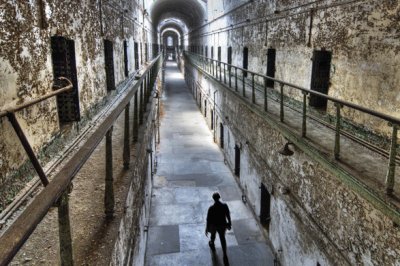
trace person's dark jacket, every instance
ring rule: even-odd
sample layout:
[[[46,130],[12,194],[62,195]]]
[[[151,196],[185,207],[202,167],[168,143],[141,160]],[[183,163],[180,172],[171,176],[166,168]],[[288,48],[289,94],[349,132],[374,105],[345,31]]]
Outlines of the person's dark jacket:
[[[209,232],[211,228],[226,228],[230,229],[231,225],[231,221],[230,212],[227,204],[223,203],[219,201],[217,201],[209,208],[207,216],[207,231]]]

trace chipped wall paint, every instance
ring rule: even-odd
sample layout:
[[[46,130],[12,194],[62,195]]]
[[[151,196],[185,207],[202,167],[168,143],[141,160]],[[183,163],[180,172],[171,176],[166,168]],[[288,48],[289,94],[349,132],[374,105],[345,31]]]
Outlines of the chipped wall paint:
[[[220,11],[225,10],[224,14],[234,6],[239,6],[244,1],[213,1],[209,17],[214,18],[221,15],[220,19],[210,20],[210,24],[192,32],[190,45],[209,46],[209,56],[214,46],[214,59],[217,59],[217,47],[222,46],[222,61],[227,61],[227,47],[233,46],[233,64],[242,67],[242,51],[244,47],[249,47],[249,69],[259,73],[266,73],[267,48],[276,48],[276,78],[305,87],[310,89],[313,50],[325,49],[332,52],[332,58],[329,95],[341,99],[399,118],[400,56],[400,45],[398,41],[400,2],[391,0],[377,1],[315,1],[302,0],[290,1],[278,1],[274,0],[250,2],[224,16]],[[391,129],[385,121],[352,110],[345,107],[342,111],[344,116],[354,123],[379,134],[390,135]],[[292,89],[284,92],[298,100],[302,99],[302,94]],[[329,103],[327,112],[334,115],[334,107]]]
[[[114,42],[114,62],[115,80],[116,86],[125,80],[124,70],[123,39],[129,40],[128,51],[129,74],[135,74],[134,61],[139,59],[134,58],[133,47],[133,40],[140,43],[149,42],[149,60],[152,56],[151,43],[156,42],[154,33],[144,28],[151,29],[151,22],[143,16],[143,9],[141,1],[64,1],[44,0],[43,14],[45,27],[41,27],[40,7],[37,1],[4,0],[0,5],[0,110],[5,109],[35,99],[52,91],[53,74],[50,41],[51,36],[59,35],[74,40],[81,116],[83,123],[90,118],[90,113],[96,112],[95,108],[109,95],[106,88],[103,39],[108,39]],[[65,127],[61,133],[58,118],[56,100],[53,98],[19,112],[17,116],[21,125],[36,153],[41,152],[44,147],[59,138],[69,134],[71,129],[79,129],[77,122],[69,129]],[[17,170],[27,159],[12,128],[6,118],[1,118],[0,123],[0,185],[2,189],[15,183],[14,177]],[[120,12],[123,6],[127,12]],[[140,57],[144,58],[144,48]],[[125,13],[123,21],[121,14]],[[4,200],[0,199],[0,206]],[[143,26],[138,22],[143,21]],[[136,17],[138,21],[132,18]]]
[[[315,265],[319,263],[323,265],[396,265],[400,263],[400,231],[391,220],[332,174],[327,172],[324,167],[297,148],[291,157],[282,156],[277,152],[285,142],[283,135],[269,126],[265,120],[245,105],[239,98],[228,92],[211,79],[206,77],[186,64],[186,77],[191,76],[204,89],[198,90],[198,94],[211,95],[217,90],[216,106],[219,111],[217,121],[224,123],[224,155],[233,172],[234,164],[234,148],[235,144],[241,147],[240,177],[238,180],[246,197],[256,216],[260,215],[260,184],[264,184],[271,195],[271,220],[268,232],[268,237],[280,262],[284,265]],[[218,127],[215,133],[216,143],[220,143],[220,135]],[[288,188],[290,193],[284,193],[282,188]],[[214,105],[210,102],[209,109]],[[209,127],[211,121],[207,120]]]

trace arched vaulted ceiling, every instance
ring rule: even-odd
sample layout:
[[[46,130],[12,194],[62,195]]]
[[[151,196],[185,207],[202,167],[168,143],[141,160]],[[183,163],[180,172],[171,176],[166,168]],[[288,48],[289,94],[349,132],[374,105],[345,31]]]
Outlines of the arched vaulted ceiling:
[[[154,24],[157,25],[162,21],[170,18],[174,18],[180,20],[185,23],[188,28],[193,28],[199,26],[204,23],[206,11],[205,8],[206,4],[204,3],[207,1],[197,0],[157,0],[151,5],[150,10],[151,17]]]
[[[181,24],[175,22],[170,20],[171,21],[169,21],[162,23],[161,28],[160,26],[159,32],[163,32],[165,30],[163,29],[172,28],[176,30],[179,32],[182,37],[186,32],[185,32]]]

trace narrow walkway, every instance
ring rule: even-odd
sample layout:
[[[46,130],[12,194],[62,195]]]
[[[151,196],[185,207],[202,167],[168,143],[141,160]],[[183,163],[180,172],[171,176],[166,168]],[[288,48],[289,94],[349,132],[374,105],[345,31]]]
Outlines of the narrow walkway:
[[[231,212],[233,230],[227,232],[228,254],[230,265],[273,265],[273,256],[263,237],[260,229],[250,210],[241,200],[240,190],[231,171],[224,163],[224,157],[217,145],[213,142],[212,135],[196,105],[175,62],[168,62],[166,69],[166,87],[162,98],[163,102],[163,116],[161,124],[161,142],[157,156],[157,171],[154,177],[154,182],[146,256],[146,265],[223,265],[219,238],[216,239],[217,252],[214,256],[208,246],[208,240],[204,234],[206,217],[208,208],[213,202],[211,197],[213,192],[219,191],[223,200],[227,203]]]

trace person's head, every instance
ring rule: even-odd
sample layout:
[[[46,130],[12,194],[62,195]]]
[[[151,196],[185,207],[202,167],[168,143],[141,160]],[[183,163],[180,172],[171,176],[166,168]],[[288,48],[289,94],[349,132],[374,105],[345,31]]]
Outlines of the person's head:
[[[219,201],[219,200],[221,197],[219,193],[218,192],[214,192],[216,193],[213,193],[212,198],[213,198],[215,202]]]

